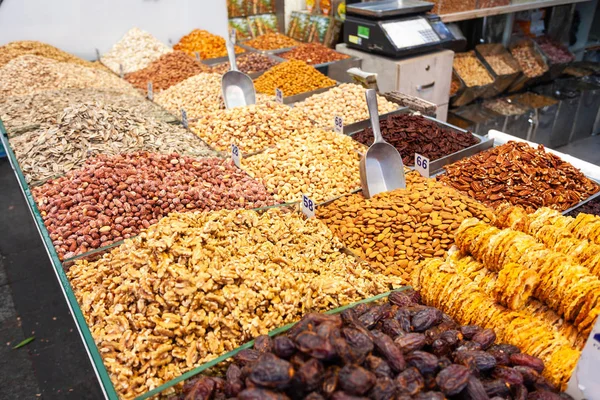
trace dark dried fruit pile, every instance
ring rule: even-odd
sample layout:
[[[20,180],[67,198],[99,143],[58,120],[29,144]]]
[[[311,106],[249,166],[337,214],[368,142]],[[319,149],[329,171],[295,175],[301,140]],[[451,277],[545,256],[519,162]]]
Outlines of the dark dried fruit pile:
[[[434,122],[418,115],[401,114],[389,117],[380,123],[383,138],[400,152],[405,165],[414,166],[415,152],[432,160],[438,159],[478,143],[478,141],[472,134],[463,132],[444,129]],[[368,146],[372,144],[374,140],[372,128],[370,127],[351,136],[356,140]]]
[[[567,214],[565,215],[575,218],[581,213],[590,214],[600,216],[600,198],[596,198],[575,209]]]
[[[277,61],[265,55],[258,53],[247,53],[237,57],[236,61],[236,65],[239,71],[248,74],[265,71],[277,64]],[[212,68],[212,72],[223,74],[231,69],[229,62],[216,65]]]
[[[496,337],[494,331],[474,326],[459,326],[448,316],[435,308],[418,305],[416,292],[391,293],[387,303],[380,305],[360,305],[336,315],[308,314],[284,335],[273,338],[261,336],[255,340],[254,348],[243,350],[236,355],[224,378],[201,376],[186,383],[181,399],[215,399],[236,398],[241,400],[330,399],[336,400],[439,399],[488,399],[496,397],[507,399],[562,399],[540,374],[544,368],[543,361],[522,353],[517,347],[505,344],[494,344]]]

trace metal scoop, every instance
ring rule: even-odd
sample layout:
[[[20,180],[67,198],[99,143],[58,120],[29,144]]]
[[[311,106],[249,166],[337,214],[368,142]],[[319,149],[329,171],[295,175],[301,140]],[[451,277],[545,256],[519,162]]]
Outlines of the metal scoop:
[[[376,91],[372,89],[366,89],[366,99],[375,140],[361,159],[360,166],[360,172],[363,194],[366,198],[370,198],[376,194],[406,187],[403,161],[399,153],[395,147],[384,141],[380,129],[378,109]]]
[[[247,75],[237,70],[235,48],[236,37],[235,30],[231,29],[230,38],[226,43],[227,50],[230,64],[230,71],[226,72],[222,77],[222,94],[226,108],[229,109],[236,107],[251,105],[256,103],[256,95],[254,85],[252,79]]]

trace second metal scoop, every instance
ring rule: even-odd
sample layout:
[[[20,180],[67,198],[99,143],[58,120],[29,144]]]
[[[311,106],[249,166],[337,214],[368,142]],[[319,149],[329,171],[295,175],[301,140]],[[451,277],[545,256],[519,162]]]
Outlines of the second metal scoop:
[[[230,65],[230,71],[226,72],[222,77],[222,94],[226,108],[229,109],[236,107],[251,105],[256,103],[256,95],[254,85],[252,79],[247,75],[237,70],[235,51],[235,30],[232,30],[230,37],[226,44]]]
[[[366,99],[375,141],[369,148],[362,158],[360,164],[360,172],[363,194],[367,199],[379,193],[390,191],[400,188],[406,188],[406,185],[403,162],[401,156],[395,147],[384,141],[380,129],[376,90],[371,89],[366,90]]]

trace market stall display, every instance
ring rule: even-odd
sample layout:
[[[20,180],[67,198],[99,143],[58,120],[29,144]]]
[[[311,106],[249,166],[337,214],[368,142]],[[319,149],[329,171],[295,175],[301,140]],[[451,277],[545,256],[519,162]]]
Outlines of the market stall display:
[[[67,62],[91,68],[106,69],[102,64],[85,60],[63,51],[55,47],[45,43],[36,41],[14,41],[0,47],[0,67],[4,66],[10,61],[24,55],[34,55],[51,59],[61,62]]]
[[[246,53],[236,57],[236,64],[239,71],[248,74],[253,74],[265,71],[278,64],[279,62],[269,56],[258,53]],[[212,72],[223,74],[231,69],[229,62],[225,62],[212,66]]]
[[[439,175],[438,180],[447,184],[483,203],[494,208],[507,201],[514,205],[520,205],[532,212],[543,205],[563,211],[575,205],[600,190],[600,186],[571,165],[552,153],[546,152],[542,145],[535,149],[526,143],[510,142],[483,152],[445,167],[446,173]]]
[[[196,57],[196,52],[202,61],[203,60],[218,58],[227,56],[227,52],[225,39],[218,35],[215,35],[205,30],[195,29],[180,39],[178,43],[173,46],[173,49],[182,51],[192,57]],[[244,49],[240,48],[239,46],[235,46],[235,54],[243,53]]]
[[[274,96],[276,89],[280,89],[285,97],[287,97],[320,89],[328,88],[336,85],[336,81],[332,80],[304,62],[303,61],[291,60],[277,65],[273,67],[254,81],[256,92]]]
[[[351,56],[340,53],[319,43],[305,43],[289,51],[277,54],[277,56],[286,59],[303,61],[310,65],[314,65],[327,63],[347,59]]]
[[[244,45],[253,49],[266,51],[273,50],[285,49],[294,47],[300,45],[301,43],[285,35],[275,32],[267,33],[250,40],[243,42],[243,46]]]
[[[306,219],[300,214],[272,209],[264,212],[248,211],[223,211],[204,213],[174,213],[94,262],[79,261],[69,268],[67,274],[118,393],[124,398],[132,398],[179,376],[184,372],[237,347],[249,340],[285,324],[299,320],[305,310],[325,311],[401,286],[401,279],[369,271],[369,265],[341,252],[342,244],[323,223],[315,219]],[[129,322],[129,315],[135,315],[135,321]],[[96,301],[106,297],[113,301]]]
[[[173,51],[171,48],[161,42],[149,33],[138,28],[132,28],[106,53],[101,56],[100,61],[116,74],[124,74],[134,72],[144,68],[157,59],[162,55]]]

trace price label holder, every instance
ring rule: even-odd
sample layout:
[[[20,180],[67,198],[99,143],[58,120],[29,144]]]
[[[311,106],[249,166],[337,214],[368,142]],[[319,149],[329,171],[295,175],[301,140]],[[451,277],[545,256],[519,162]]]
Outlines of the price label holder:
[[[277,102],[283,104],[283,92],[278,88],[276,88],[275,93],[275,97]]]
[[[423,177],[428,178],[430,177],[430,170],[429,172],[430,163],[429,159],[417,153],[415,153],[415,168]]]
[[[239,149],[236,144],[232,144],[231,146],[232,150],[232,159],[235,165],[239,168],[241,168],[241,155]]]
[[[202,61],[201,60],[200,54],[197,50],[195,53],[195,56],[198,62]]]
[[[334,121],[334,128],[335,132],[344,134],[343,133],[343,118],[340,116],[335,116]]]
[[[573,377],[572,377],[566,392],[575,398],[597,399],[600,392],[600,381],[598,378],[598,371],[600,367],[600,318],[598,318],[583,349]]]
[[[96,55],[97,62],[98,61],[100,61],[100,52],[98,48],[95,49]]]
[[[124,72],[123,65],[121,64],[119,64],[119,74],[121,79],[125,78],[124,77]]]
[[[153,99],[153,85],[151,81],[149,81],[147,85],[147,97],[151,102]]]
[[[307,218],[311,218],[315,216],[315,211],[316,205],[314,201],[305,195],[303,193],[301,203],[301,209],[302,213],[304,213]]]
[[[185,110],[186,109],[181,108],[181,112],[182,126],[186,129],[190,128],[189,127],[188,119],[187,114]]]

